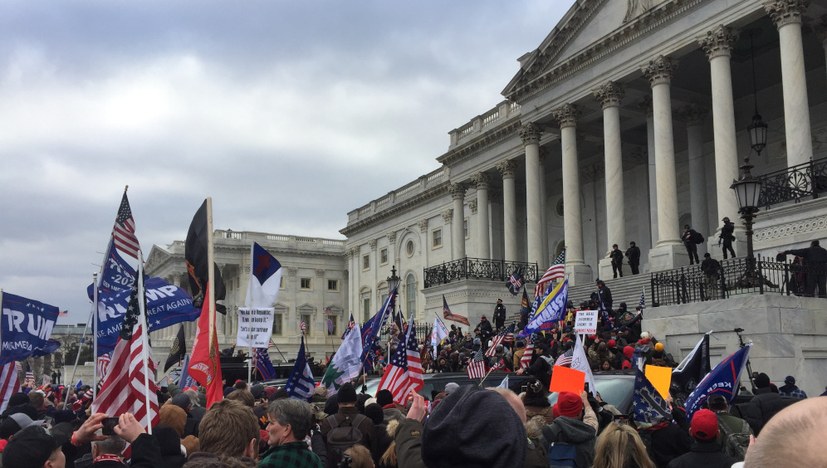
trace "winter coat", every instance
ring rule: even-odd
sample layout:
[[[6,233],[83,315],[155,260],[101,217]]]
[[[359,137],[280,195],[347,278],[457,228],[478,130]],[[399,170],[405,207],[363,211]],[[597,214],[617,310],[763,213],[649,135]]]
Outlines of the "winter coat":
[[[693,443],[689,452],[673,460],[668,464],[668,468],[695,468],[699,467],[708,468],[729,468],[738,461],[721,452],[721,445],[715,441],[709,442],[703,442],[695,440]]]
[[[561,416],[554,419],[553,423],[543,428],[543,435],[547,444],[547,448],[553,443],[563,443],[575,446],[576,450],[576,467],[581,468],[591,467],[594,459],[596,435],[596,431],[594,427],[581,420],[564,416]]]

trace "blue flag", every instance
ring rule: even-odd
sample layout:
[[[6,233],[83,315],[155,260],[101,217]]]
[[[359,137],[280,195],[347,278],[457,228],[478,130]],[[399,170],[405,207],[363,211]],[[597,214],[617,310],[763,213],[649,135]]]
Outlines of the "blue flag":
[[[397,291],[395,288],[388,296],[380,310],[362,326],[362,349],[361,362],[365,364],[366,360],[372,362],[374,354],[373,346],[377,340],[382,327],[386,324],[387,319],[394,307],[395,298]]]
[[[308,401],[312,397],[315,385],[315,380],[306,358],[304,342],[304,338],[302,335],[301,342],[296,361],[284,388],[291,397]]]
[[[568,299],[568,280],[559,284],[546,296],[538,307],[537,311],[523,331],[523,335],[527,335],[539,332],[545,324],[561,320],[565,316]]]
[[[723,395],[730,403],[737,394],[740,374],[746,365],[752,344],[750,343],[723,360],[711,371],[704,377],[687,399],[685,405],[688,419],[690,420],[695,411],[702,408],[708,397],[715,394]]]
[[[101,276],[98,299],[98,327],[96,333],[98,340],[98,356],[113,352],[124,319],[136,275],[135,271],[113,248],[110,240],[109,254]],[[181,322],[195,320],[200,314],[200,310],[194,307],[190,295],[182,289],[168,283],[163,279],[155,277],[147,277],[145,284],[147,304],[147,321],[150,333]],[[91,284],[86,290],[92,300],[93,287]]]
[[[671,421],[672,417],[668,402],[660,395],[645,375],[643,371],[640,367],[635,366],[636,371],[633,398],[633,418],[639,427],[646,427],[657,424],[664,421]]]
[[[31,356],[41,356],[52,353],[61,345],[58,341],[49,339],[59,314],[59,308],[44,303],[8,293],[2,293],[2,318],[0,322],[2,342],[2,348],[0,348],[0,366],[13,361],[21,361]]]
[[[185,355],[178,382],[179,389],[183,391],[185,389],[192,386],[196,386],[197,382],[189,375],[189,362],[190,358],[189,355]]]
[[[256,348],[254,357],[256,370],[260,373],[261,379],[265,381],[274,379],[276,375],[275,369],[271,362],[267,348]]]
[[[75,386],[76,391],[77,390],[80,390],[83,386],[82,378],[81,380],[80,378]]]

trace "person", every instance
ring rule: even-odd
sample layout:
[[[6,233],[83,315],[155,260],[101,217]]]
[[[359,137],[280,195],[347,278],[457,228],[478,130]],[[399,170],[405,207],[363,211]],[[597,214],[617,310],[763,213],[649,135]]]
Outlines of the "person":
[[[622,269],[622,265],[624,254],[619,249],[618,244],[613,244],[612,249],[609,255],[611,259],[611,263],[613,272],[613,278],[618,278],[618,274],[621,278],[623,276]]]
[[[779,394],[782,396],[786,396],[801,399],[807,398],[806,393],[798,387],[796,385],[796,379],[792,376],[787,376],[784,381],[785,385],[779,387]]]
[[[596,294],[596,300],[600,311],[607,313],[611,313],[613,301],[611,291],[605,284],[603,280],[598,279],[596,282],[597,289]]]
[[[480,337],[482,346],[488,346],[488,340],[493,336],[493,332],[492,325],[484,314],[476,328],[479,330]]]
[[[644,444],[637,432],[631,426],[624,424],[609,424],[597,438],[595,446],[594,468],[623,468],[627,467],[648,468],[655,468],[655,464],[649,457]]]
[[[730,446],[728,440],[731,436],[743,441],[748,441],[753,434],[749,425],[745,420],[734,415],[730,414],[728,401],[722,394],[712,394],[707,401],[707,406],[718,416],[719,434],[718,441],[722,447],[723,452],[739,461],[743,461],[743,454],[733,452],[738,448]]]
[[[769,376],[765,373],[757,373],[753,380],[755,386],[754,397],[745,403],[737,404],[736,408],[740,416],[748,422],[755,435],[759,436],[765,424],[774,416],[786,407],[797,401],[791,398],[784,398],[780,396],[777,390],[773,390]]]
[[[92,461],[91,467],[96,468],[114,468],[127,467],[121,456],[126,447],[126,441],[118,436],[117,435],[107,436],[104,440],[94,441],[92,443],[91,462]]]
[[[805,296],[814,297],[816,287],[819,292],[818,297],[823,298],[827,298],[827,251],[820,246],[819,240],[812,240],[810,248],[800,249],[792,249],[781,252],[784,255],[791,254],[797,256],[802,257],[804,261],[804,269],[806,272],[806,277]]]
[[[732,246],[732,242],[735,240],[734,233],[735,224],[731,222],[727,216],[722,219],[723,223],[719,237],[719,245],[722,244],[723,258],[726,259],[729,252],[734,259],[736,255]]]
[[[345,450],[343,460],[343,465],[349,468],[374,468],[375,464],[370,452],[367,448],[360,444],[357,444]]]
[[[684,231],[681,237],[681,239],[687,251],[691,265],[695,264],[700,262],[697,251],[697,244],[702,243],[702,236],[688,225],[684,225]]]
[[[639,274],[639,268],[641,252],[640,253],[640,248],[636,246],[636,244],[633,240],[630,244],[630,247],[626,250],[625,255],[628,259],[628,261],[632,274],[635,275]]]
[[[769,421],[760,435],[747,451],[744,466],[752,468],[787,467],[809,467],[824,466],[824,451],[821,445],[824,435],[827,430],[827,398],[812,398],[805,400],[801,400],[778,413],[773,419]]]
[[[705,279],[705,288],[704,300],[713,300],[718,298],[719,280],[719,276],[721,269],[720,263],[715,259],[711,258],[710,253],[704,253],[704,260],[701,264],[701,271],[703,272]]]
[[[258,454],[259,427],[258,422],[251,408],[237,401],[229,400],[223,400],[213,404],[203,417],[199,426],[199,437],[200,451],[189,455],[187,463],[193,466],[223,458],[233,459],[242,464],[248,464],[253,463]]]
[[[493,316],[495,327],[498,332],[503,328],[506,318],[506,309],[501,299],[498,298],[496,303],[494,312]]]
[[[66,464],[66,458],[61,448],[61,443],[57,440],[42,427],[38,425],[32,425],[19,431],[10,439],[3,452],[3,466],[22,468],[64,468]]]
[[[723,453],[717,440],[719,433],[718,418],[716,414],[708,409],[700,409],[693,414],[689,431],[693,439],[692,445],[689,452],[674,459],[668,464],[668,468],[694,468],[698,467],[711,468],[729,468],[738,461]]]
[[[324,419],[320,424],[320,428],[323,439],[329,442],[328,436],[335,428],[351,426],[360,432],[361,437],[358,442],[373,451],[375,444],[374,427],[373,422],[365,416],[359,413],[356,407],[357,397],[355,388],[351,383],[346,383],[339,388],[335,396],[338,401],[338,411],[334,414]],[[333,468],[339,463],[342,453],[335,453],[335,449],[328,442],[326,458],[326,467]]]
[[[587,394],[584,390],[579,396],[575,393],[563,391],[559,393],[557,402],[552,408],[554,419],[552,423],[544,427],[542,432],[546,442],[550,444],[548,457],[550,466],[573,466],[570,464],[566,465],[562,463],[572,463],[579,468],[591,467],[595,453],[595,441],[598,429],[598,420],[588,400]],[[570,447],[574,448],[573,452]]]
[[[304,401],[292,398],[273,401],[268,408],[267,441],[269,448],[262,456],[258,466],[260,468],[294,467],[299,468],[321,468],[323,464],[319,457],[309,449],[305,439],[310,432],[313,421],[313,414],[310,404]],[[370,459],[370,453],[366,456]]]

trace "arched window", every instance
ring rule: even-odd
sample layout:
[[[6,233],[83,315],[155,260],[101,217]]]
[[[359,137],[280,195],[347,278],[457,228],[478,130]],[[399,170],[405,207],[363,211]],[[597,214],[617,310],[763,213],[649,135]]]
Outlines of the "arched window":
[[[411,273],[407,275],[405,284],[406,298],[406,308],[405,313],[409,316],[416,313],[416,294],[417,296],[416,280],[414,275],[415,274]]]

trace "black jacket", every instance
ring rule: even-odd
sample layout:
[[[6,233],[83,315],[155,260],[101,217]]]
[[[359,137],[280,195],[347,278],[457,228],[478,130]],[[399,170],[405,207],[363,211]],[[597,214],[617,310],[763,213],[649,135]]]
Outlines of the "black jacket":
[[[733,222],[725,222],[721,229],[721,234],[720,232],[719,238],[723,241],[730,242],[736,239],[733,234],[735,226]]]
[[[609,257],[610,257],[613,264],[617,265],[621,265],[623,262],[623,252],[622,252],[618,249],[611,251]]]
[[[641,253],[639,247],[634,246],[626,249],[625,256],[629,259],[628,261],[630,265],[639,264],[640,258]]]
[[[673,460],[668,464],[668,468],[695,468],[699,467],[708,468],[730,468],[737,460],[722,453],[720,444],[715,441],[709,442],[703,442],[695,440],[693,443],[689,452]]]
[[[676,424],[671,422],[663,425],[663,427],[641,430],[639,432],[647,447],[650,457],[658,468],[666,468],[672,460],[688,452],[691,448],[692,440],[687,431],[686,431]]]

